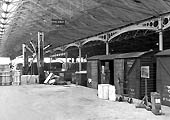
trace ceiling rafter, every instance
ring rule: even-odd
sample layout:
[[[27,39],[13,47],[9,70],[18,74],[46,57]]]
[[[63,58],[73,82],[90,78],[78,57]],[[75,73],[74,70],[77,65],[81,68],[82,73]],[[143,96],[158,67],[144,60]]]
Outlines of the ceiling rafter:
[[[37,3],[31,0],[27,0],[34,5],[38,6],[36,8],[38,7],[44,11],[45,12],[47,12],[53,15],[54,17],[59,18],[59,16],[58,16],[54,13],[53,12],[48,10],[48,7],[45,7],[39,3]]]
[[[136,21],[142,20],[165,13],[169,11],[170,1],[168,0],[154,0],[150,1],[146,0],[138,0],[138,3],[134,0],[103,0],[105,1],[97,0],[20,0],[19,6],[14,11],[14,16],[8,16],[8,22],[6,21],[0,20],[0,25],[3,29],[3,25],[7,25],[4,27],[7,29],[0,30],[0,34],[2,33],[4,34],[1,41],[1,47],[2,51],[9,51],[9,48],[3,46],[8,46],[17,44],[18,46],[22,44],[23,41],[27,42],[29,38],[36,42],[37,38],[37,32],[40,30],[45,32],[45,40],[46,44],[50,43],[56,46],[60,46],[90,37],[91,36],[98,35],[103,32],[111,30],[130,24],[136,23]],[[66,21],[66,24],[63,26],[56,26],[51,24],[51,19],[61,19]],[[136,33],[135,32],[134,36],[140,34],[140,31]],[[0,19],[5,15],[0,15]],[[125,37],[126,38],[130,37],[127,34]],[[146,35],[150,32],[145,31]],[[9,43],[13,41],[15,43]],[[30,38],[30,33],[32,34]],[[14,1],[16,0],[9,0]],[[17,3],[14,4],[17,5]]]

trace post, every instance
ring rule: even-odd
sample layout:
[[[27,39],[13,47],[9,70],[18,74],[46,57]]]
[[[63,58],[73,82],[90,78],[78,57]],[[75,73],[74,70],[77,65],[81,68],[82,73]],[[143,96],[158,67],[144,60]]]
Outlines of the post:
[[[50,74],[51,72],[51,63],[52,59],[51,61],[52,58],[50,56]]]
[[[147,78],[145,78],[145,96],[147,96]]]
[[[158,26],[159,24],[159,50],[162,51],[163,49],[163,37],[162,24],[162,18],[159,18],[158,22],[159,20],[158,24],[159,22]]]
[[[66,66],[66,72],[68,69],[68,64],[67,59],[68,61],[67,57],[68,59],[68,52],[65,52],[66,65],[65,68]]]
[[[38,32],[38,47],[37,62],[38,70],[39,78],[39,82],[40,84],[44,83],[45,78],[44,67],[44,49],[43,51],[44,47],[44,33],[42,32]]]
[[[26,45],[24,44],[22,44],[22,50],[23,54],[22,52],[23,56],[23,61],[24,59],[23,64],[23,69],[22,74],[24,74],[25,75],[27,70],[28,64],[28,56],[26,50]]]
[[[26,65],[26,58],[25,60],[26,56],[26,50],[25,46],[26,48],[25,44],[22,44],[22,51],[24,63],[23,61],[23,67],[27,66]]]
[[[79,64],[79,71],[83,70],[82,69],[81,60],[81,44],[79,47],[79,61],[80,59]]]
[[[149,103],[148,105],[148,101],[147,88],[148,88],[147,85],[147,78],[145,78],[145,94],[146,104],[148,107]]]

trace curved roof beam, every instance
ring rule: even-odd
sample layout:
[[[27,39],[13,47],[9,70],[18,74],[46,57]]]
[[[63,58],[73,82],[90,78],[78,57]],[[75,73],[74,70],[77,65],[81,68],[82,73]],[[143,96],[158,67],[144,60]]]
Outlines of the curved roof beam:
[[[84,45],[89,42],[94,41],[101,41],[105,42],[105,40],[104,39],[97,36],[95,37],[93,37],[89,38],[83,42],[82,41],[82,45]]]
[[[80,46],[80,45],[76,43],[72,43],[70,44],[65,46],[64,51],[70,47],[75,47],[79,48]]]
[[[54,51],[63,51],[63,47],[58,47],[54,49],[52,50]]]
[[[157,29],[151,27],[139,26],[129,26],[129,27],[117,30],[116,32],[115,30],[115,34],[108,39],[108,41],[112,41],[111,40],[119,35],[121,35],[121,34],[129,31],[140,30],[150,30],[157,31]]]

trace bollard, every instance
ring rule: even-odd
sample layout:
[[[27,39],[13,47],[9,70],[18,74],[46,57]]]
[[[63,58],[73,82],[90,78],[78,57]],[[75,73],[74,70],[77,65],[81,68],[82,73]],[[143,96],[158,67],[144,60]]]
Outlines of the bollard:
[[[162,114],[161,107],[161,98],[159,93],[155,92],[151,92],[151,101],[152,109],[152,113],[156,115],[161,115]]]

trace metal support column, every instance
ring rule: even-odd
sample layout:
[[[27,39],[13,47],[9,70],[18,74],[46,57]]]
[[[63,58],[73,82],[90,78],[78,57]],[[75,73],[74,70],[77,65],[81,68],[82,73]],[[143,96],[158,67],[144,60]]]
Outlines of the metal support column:
[[[109,41],[108,40],[109,38],[107,33],[106,38],[106,43],[105,41],[106,45],[106,55],[109,55]]]
[[[82,69],[81,60],[81,53],[82,55],[81,50],[81,44],[79,47],[79,61],[80,59],[79,64],[79,71],[83,70]]]
[[[109,43],[110,42],[106,41],[106,55],[109,55]]]
[[[38,70],[39,78],[39,82],[40,84],[44,83],[45,78],[44,67],[44,49],[43,51],[44,47],[44,33],[42,32],[38,32],[38,49],[37,62]]]
[[[163,37],[162,24],[162,18],[159,18],[159,50],[162,51],[163,49]]]

